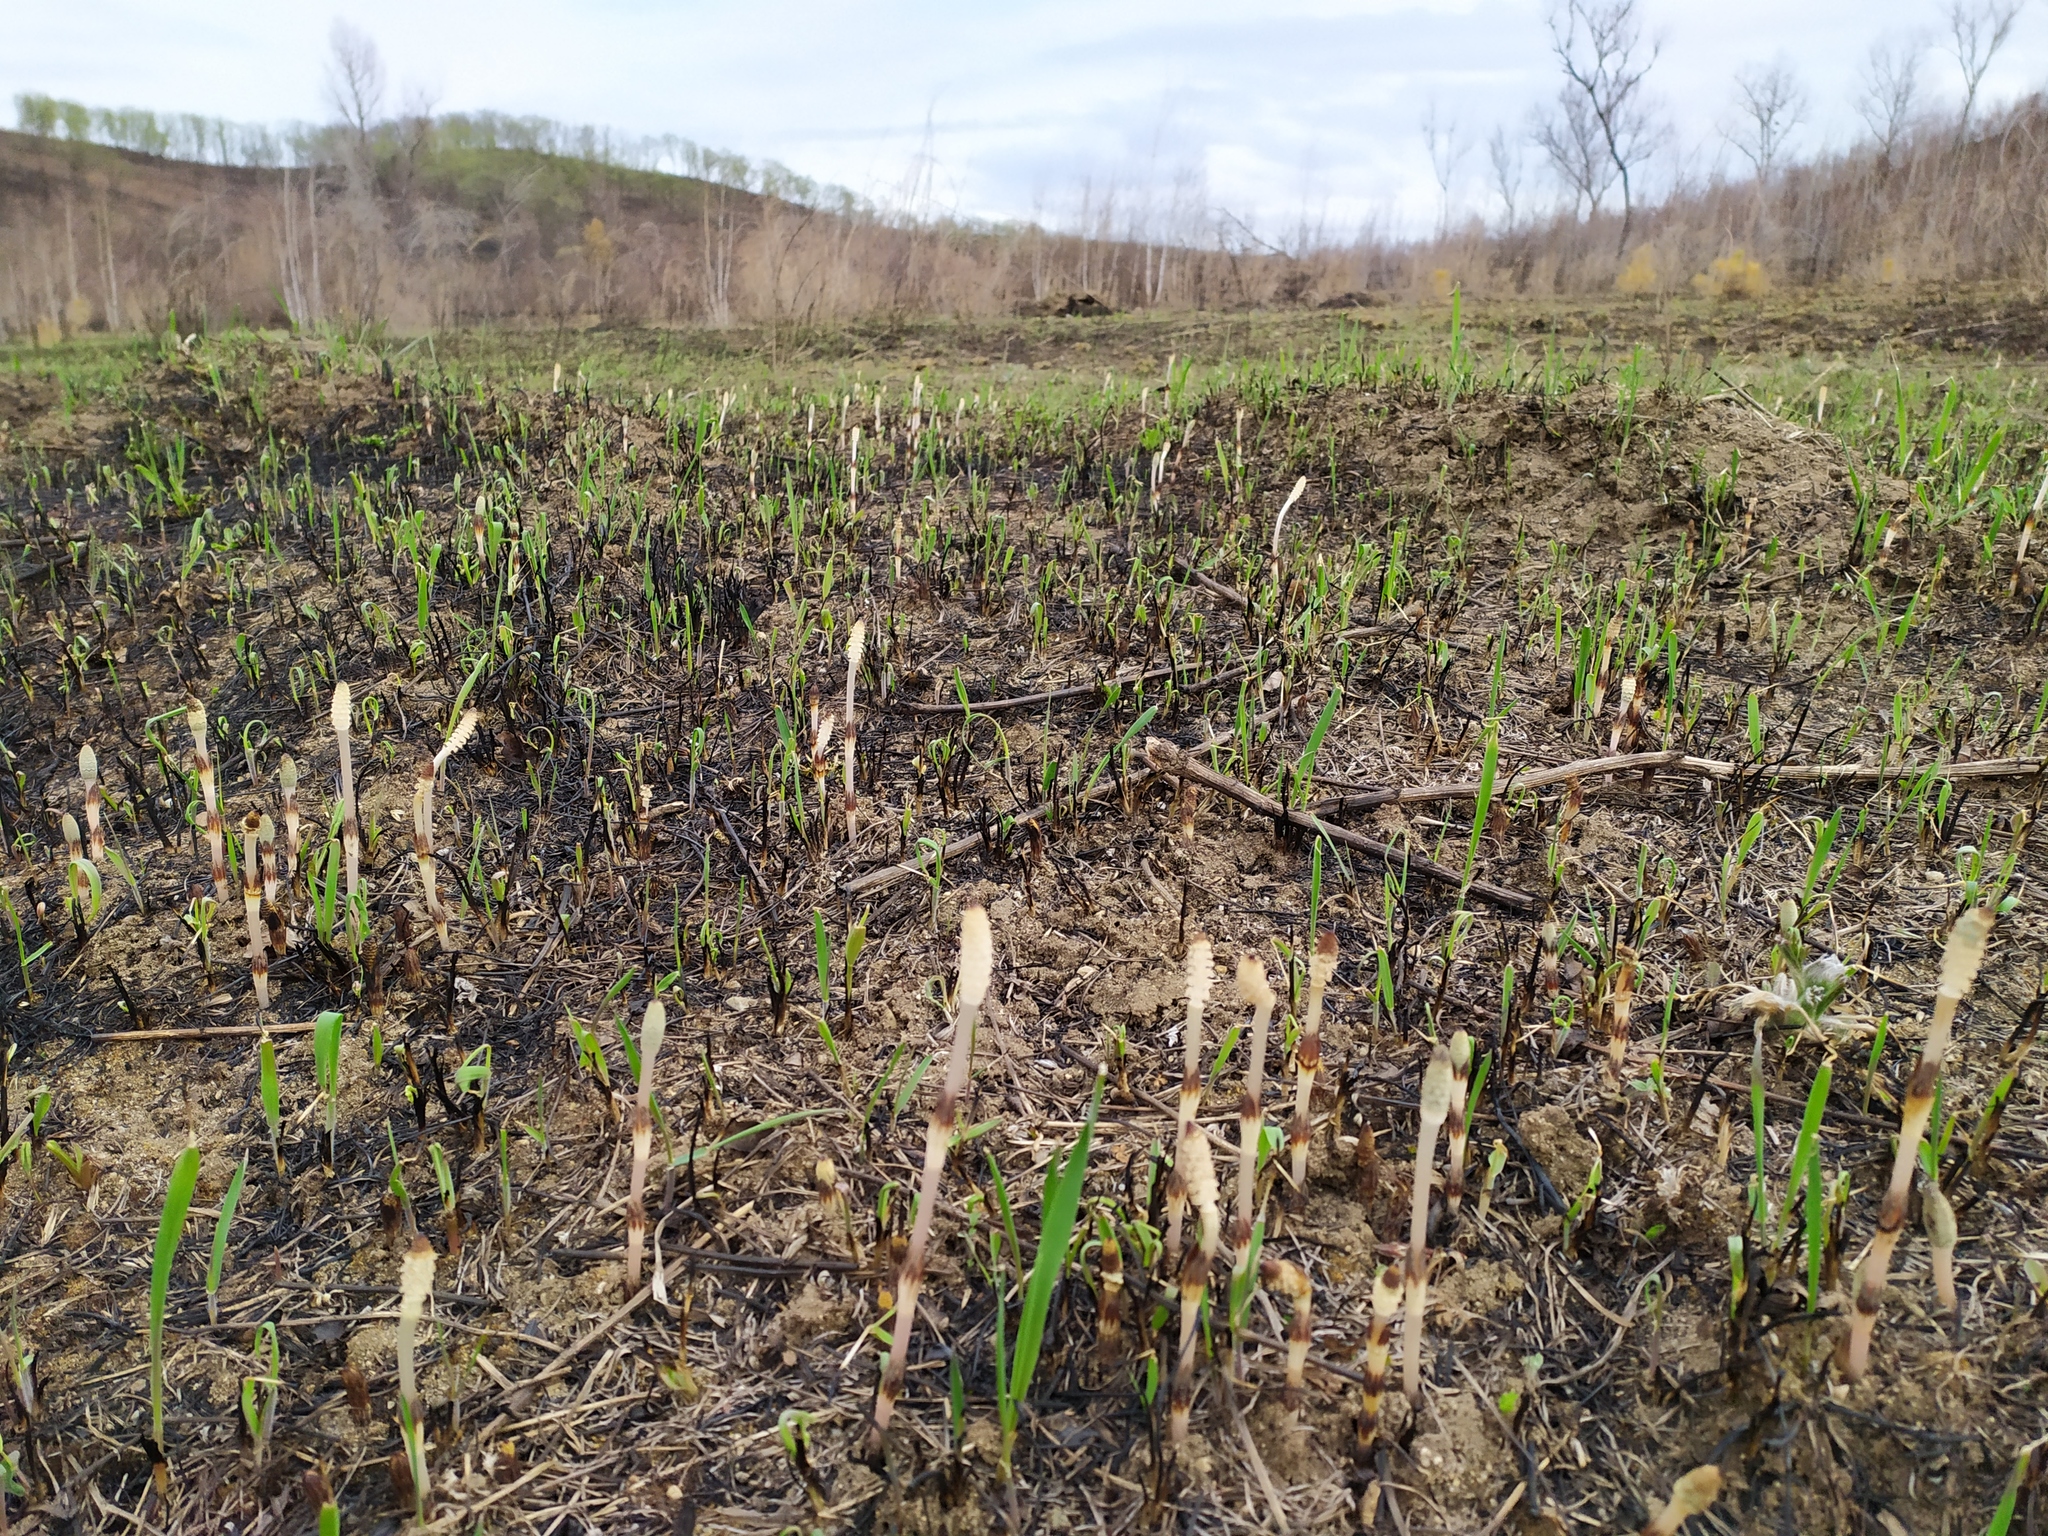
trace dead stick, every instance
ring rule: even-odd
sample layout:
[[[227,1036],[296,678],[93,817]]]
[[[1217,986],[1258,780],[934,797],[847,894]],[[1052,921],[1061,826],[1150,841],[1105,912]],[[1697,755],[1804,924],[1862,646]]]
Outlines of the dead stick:
[[[1333,843],[1406,866],[1408,870],[1445,883],[1463,886],[1461,873],[1418,854],[1398,851],[1383,843],[1326,822],[1309,812],[1287,809],[1277,801],[1227,775],[1210,768],[1174,744],[1150,737],[1146,745],[1147,760],[1156,770],[1204,785],[1258,812],[1327,838]],[[1522,911],[1534,910],[1540,903],[1533,894],[1476,879],[1468,886],[1471,892],[1503,906]]]
[[[192,1040],[251,1036],[267,1033],[273,1036],[310,1033],[316,1027],[313,1022],[292,1024],[252,1025],[207,1027],[148,1029],[90,1034],[88,1038],[93,1043],[160,1040]]]
[[[1853,764],[1760,766],[1695,757],[1675,750],[1593,758],[1516,775],[1504,787],[1535,789],[1573,779],[1667,768],[1724,781],[1745,774],[1775,781],[1801,783],[1880,782],[1916,778],[1938,764],[1905,764],[1892,767]],[[1475,799],[1481,786],[1477,780],[1428,783],[1413,786],[1380,788],[1326,797],[1310,803],[1313,812],[1446,800]],[[1949,764],[1941,773],[1951,781],[2037,776],[2048,770],[2048,759],[2004,758]]]

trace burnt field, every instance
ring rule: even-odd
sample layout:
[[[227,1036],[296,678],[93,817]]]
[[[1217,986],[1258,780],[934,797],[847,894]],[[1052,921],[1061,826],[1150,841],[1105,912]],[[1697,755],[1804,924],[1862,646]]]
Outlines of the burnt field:
[[[1718,1494],[1687,1531],[1937,1532],[2034,1528],[2048,1284],[2035,852],[2044,716],[2039,420],[2030,377],[1786,361],[1708,371],[1645,348],[1381,333],[1339,321],[1274,361],[1075,356],[1059,378],[919,338],[931,364],[649,360],[604,374],[244,334],[0,373],[5,1071],[0,1238],[10,1519],[49,1531],[259,1532],[341,1531],[1640,1530],[1684,1487]],[[886,1357],[901,1343],[902,1391],[877,1414]]]

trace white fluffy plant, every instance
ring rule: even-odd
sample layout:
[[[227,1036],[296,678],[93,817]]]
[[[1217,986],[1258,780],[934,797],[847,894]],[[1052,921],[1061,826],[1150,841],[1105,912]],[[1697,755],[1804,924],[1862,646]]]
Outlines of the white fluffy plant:
[[[1780,908],[1780,936],[1775,973],[1766,983],[1745,990],[1736,1001],[1742,1012],[1759,1015],[1804,1039],[1833,1044],[1847,1027],[1833,1011],[1850,977],[1850,966],[1833,954],[1809,955],[1797,926],[1797,905],[1788,900]]]

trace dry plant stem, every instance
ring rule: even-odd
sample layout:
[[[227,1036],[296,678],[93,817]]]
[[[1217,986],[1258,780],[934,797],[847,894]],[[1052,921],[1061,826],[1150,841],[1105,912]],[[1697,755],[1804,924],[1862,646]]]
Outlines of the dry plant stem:
[[[282,817],[285,832],[286,878],[287,885],[295,885],[298,868],[301,836],[300,815],[296,796],[298,779],[298,773],[294,759],[288,754],[281,759],[277,772]]]
[[[1445,1188],[1445,1204],[1448,1215],[1455,1218],[1461,1209],[1464,1190],[1468,1129],[1466,1100],[1473,1053],[1472,1042],[1468,1033],[1461,1029],[1454,1033],[1450,1043],[1452,1079],[1446,1122],[1448,1161]]]
[[[1203,1088],[1200,1063],[1204,1010],[1213,985],[1213,951],[1207,936],[1197,933],[1189,939],[1185,965],[1187,1012],[1184,1030],[1184,1069],[1177,1108],[1174,1161],[1166,1189],[1167,1227],[1165,1251],[1169,1261],[1177,1262],[1182,1254],[1182,1225],[1188,1202],[1188,1188],[1181,1156],[1190,1138],[1206,1142],[1197,1120]]]
[[[1253,955],[1241,956],[1236,973],[1236,986],[1240,1003],[1253,1009],[1244,1086],[1239,1108],[1239,1153],[1232,1240],[1232,1277],[1240,1277],[1249,1269],[1259,1137],[1263,1122],[1262,1100],[1264,1061],[1271,1015],[1276,1001],[1263,961]]]
[[[449,947],[447,913],[437,895],[436,865],[432,849],[433,793],[436,772],[434,759],[422,758],[419,763],[413,802],[413,834],[414,856],[421,887],[423,905],[444,951]]]
[[[633,1155],[626,1212],[625,1290],[629,1296],[640,1288],[647,1223],[644,1198],[652,1134],[651,1097],[654,1063],[665,1034],[665,1006],[658,997],[648,1003],[642,1025],[637,1091],[631,1125]]]
[[[1707,1511],[1719,1494],[1722,1478],[1718,1467],[1709,1463],[1680,1476],[1674,1485],[1671,1498],[1657,1515],[1641,1529],[1641,1536],[1677,1536],[1685,1520]]]
[[[954,1029],[946,1077],[929,1123],[917,1209],[896,1292],[891,1346],[874,1407],[872,1445],[879,1450],[906,1376],[908,1347],[944,1163],[949,1152],[959,1104],[967,1089],[971,1067],[975,1026],[990,985],[993,961],[992,938],[986,910],[978,903],[964,907],[961,914],[961,954]]]
[[[1903,1229],[1919,1146],[1931,1114],[1934,1092],[1958,1007],[1971,988],[1983,960],[1993,916],[1982,907],[1973,907],[1958,919],[1944,950],[1934,1009],[1920,1059],[1911,1076],[1902,1109],[1901,1126],[1891,1180],[1880,1209],[1877,1227],[1858,1279],[1850,1330],[1844,1341],[1842,1363],[1845,1376],[1855,1382],[1867,1372],[1870,1345],[1895,1246]]]
[[[1286,1337],[1287,1355],[1284,1406],[1290,1411],[1298,1411],[1302,1403],[1305,1362],[1312,1335],[1312,1286],[1305,1272],[1291,1261],[1262,1255],[1259,1271],[1262,1284],[1285,1295],[1290,1303],[1290,1320]]]
[[[1375,1277],[1365,1362],[1362,1408],[1357,1425],[1358,1450],[1361,1456],[1369,1451],[1375,1436],[1390,1363],[1394,1322],[1401,1305],[1403,1292],[1402,1281],[1392,1265],[1382,1266]]]
[[[435,1264],[435,1254],[430,1241],[422,1234],[416,1233],[401,1264],[400,1288],[401,1292],[397,1336],[397,1358],[401,1396],[410,1403],[417,1418],[419,1403],[414,1362],[415,1337],[427,1296],[431,1290]]]
[[[1427,1240],[1430,1183],[1437,1139],[1449,1112],[1452,1095],[1453,1064],[1450,1050],[1439,1042],[1424,1073],[1420,1096],[1420,1113],[1411,1212],[1411,1232],[1405,1261],[1404,1392],[1412,1404],[1419,1404],[1421,1388],[1421,1347],[1425,1318],[1429,1255]]]
[[[1326,990],[1337,963],[1337,938],[1333,931],[1326,930],[1318,936],[1315,952],[1309,963],[1308,992],[1301,1039],[1296,1056],[1297,1082],[1295,1112],[1289,1127],[1293,1200],[1297,1206],[1305,1199],[1308,1156],[1312,1130],[1310,1110],[1314,1083],[1321,1066],[1320,1022]]]
[[[243,830],[242,880],[244,905],[249,947],[249,963],[260,1015],[269,1008],[268,966],[266,949],[267,931],[262,916],[263,891],[259,872],[260,866],[259,841],[264,818],[254,810],[246,814]]]
[[[1229,776],[1213,770],[1177,745],[1158,738],[1147,738],[1146,757],[1152,768],[1200,784],[1251,808],[1262,815],[1328,838],[1331,842],[1367,854],[1444,884],[1464,887],[1463,872],[1414,853],[1400,850],[1343,827],[1333,825],[1306,811],[1288,809],[1275,800]],[[1473,880],[1468,891],[1498,905],[1521,911],[1533,910],[1539,902],[1535,895],[1486,881]]]

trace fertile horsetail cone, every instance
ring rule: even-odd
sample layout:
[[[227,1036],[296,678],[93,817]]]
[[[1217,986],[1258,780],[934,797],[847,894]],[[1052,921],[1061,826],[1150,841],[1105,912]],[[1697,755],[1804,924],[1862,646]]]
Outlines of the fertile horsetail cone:
[[[418,1398],[413,1355],[413,1346],[416,1329],[432,1286],[436,1256],[432,1245],[424,1235],[416,1233],[401,1264],[398,1357],[401,1397],[417,1406]]]
[[[474,707],[466,709],[432,760],[435,771],[439,772],[451,758],[467,744],[474,732],[478,721],[478,712]]]
[[[1686,1473],[1675,1482],[1671,1498],[1657,1515],[1641,1529],[1641,1536],[1676,1536],[1685,1521],[1706,1511],[1714,1502],[1720,1490],[1722,1478],[1718,1465],[1706,1464]]]
[[[961,914],[961,956],[957,996],[963,1013],[978,1013],[986,999],[992,977],[993,955],[992,938],[988,916],[984,907],[977,903],[965,907]]]
[[[330,715],[332,727],[338,737],[345,735],[349,732],[352,707],[352,693],[346,680],[338,680],[332,695]]]
[[[849,633],[846,652],[847,658],[847,717],[850,722],[852,715],[856,679],[864,653],[866,637],[866,624],[864,618],[856,619]]]
[[[1840,1358],[1844,1375],[1855,1382],[1868,1370],[1869,1352],[1893,1254],[1904,1228],[1920,1143],[1932,1117],[1934,1096],[1958,1008],[1972,986],[1982,963],[1994,916],[1986,908],[1973,906],[1958,918],[1943,953],[1934,1007],[1922,1051],[1909,1079],[1901,1110],[1901,1122],[1890,1183],[1881,1203],[1876,1229],[1858,1274],[1850,1329],[1842,1341]]]
[[[917,1311],[917,1297],[924,1273],[925,1256],[945,1163],[951,1146],[959,1106],[970,1084],[975,1019],[989,989],[994,954],[988,914],[978,902],[962,908],[960,966],[953,1039],[949,1047],[947,1070],[927,1130],[925,1153],[911,1233],[899,1271],[890,1348],[877,1389],[868,1444],[872,1454],[879,1455],[905,1378],[908,1346]]]
[[[1404,1393],[1412,1403],[1420,1403],[1421,1338],[1425,1322],[1429,1253],[1427,1243],[1430,1181],[1437,1139],[1447,1117],[1454,1092],[1454,1065],[1450,1049],[1439,1041],[1423,1076],[1420,1092],[1420,1113],[1412,1196],[1411,1229],[1405,1267],[1406,1296],[1403,1373]]]

